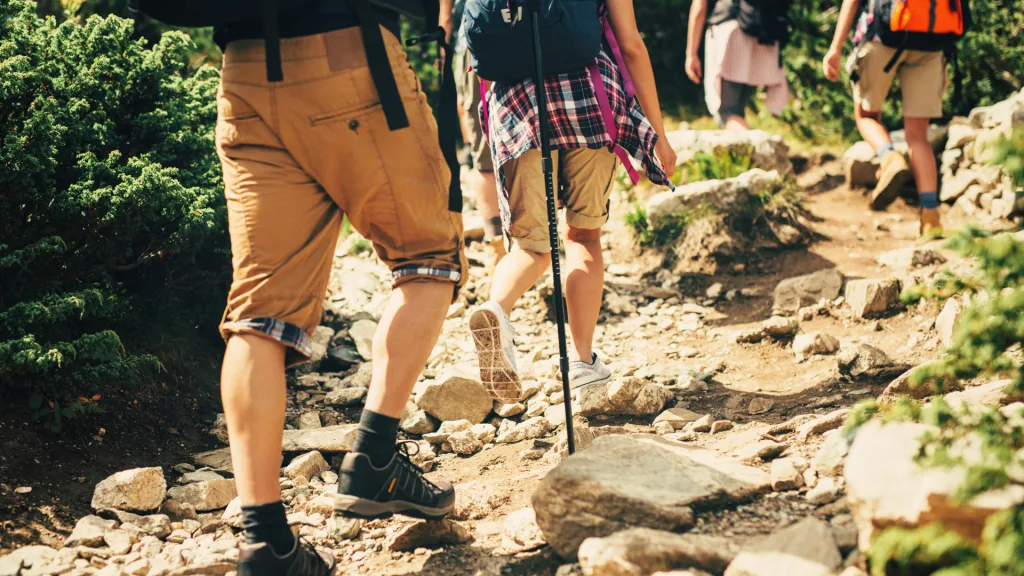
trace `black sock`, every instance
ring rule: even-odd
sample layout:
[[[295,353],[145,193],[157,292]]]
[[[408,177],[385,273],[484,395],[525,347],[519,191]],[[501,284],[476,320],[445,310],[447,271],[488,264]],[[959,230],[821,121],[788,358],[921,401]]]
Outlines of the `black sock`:
[[[485,239],[489,240],[493,238],[500,238],[503,234],[501,217],[493,217],[484,221],[484,227]]]
[[[376,468],[382,468],[390,462],[394,453],[400,420],[379,414],[364,408],[358,427],[353,451],[366,454]]]
[[[242,506],[242,524],[246,541],[251,544],[262,543],[267,543],[277,556],[286,556],[294,549],[295,537],[288,525],[285,509],[282,503],[280,501],[256,506]]]

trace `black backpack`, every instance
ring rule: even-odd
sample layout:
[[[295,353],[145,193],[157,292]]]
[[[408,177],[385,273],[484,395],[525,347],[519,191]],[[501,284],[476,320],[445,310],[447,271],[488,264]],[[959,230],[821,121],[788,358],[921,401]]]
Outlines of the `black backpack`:
[[[730,20],[737,20],[742,31],[764,45],[778,44],[783,48],[789,41],[790,20],[789,13],[792,0],[712,0],[711,15],[706,22],[709,27]]]
[[[494,82],[513,83],[534,76],[536,64],[531,57],[534,49],[530,23],[527,19],[523,3],[512,0],[467,0],[461,26],[464,32],[472,66],[480,78]],[[601,48],[602,32],[598,0],[541,0],[539,24],[541,50],[544,56],[544,72],[546,76],[582,70],[595,60]]]
[[[131,9],[173,26],[196,27],[222,26],[233,23],[256,20],[262,22],[266,53],[268,81],[282,81],[283,73],[280,58],[278,19],[283,14],[309,8],[317,0],[128,0]],[[407,128],[409,123],[391,68],[380,27],[380,21],[373,6],[379,6],[417,20],[425,21],[432,25],[438,22],[440,5],[438,0],[334,0],[329,6],[340,13],[353,13],[359,21],[368,64],[389,128],[395,130]],[[436,110],[439,144],[452,175],[449,191],[449,211],[462,212],[462,200],[456,144],[459,123],[450,50],[445,41],[445,32],[438,27],[427,34],[405,41],[409,46],[427,42],[437,42],[445,50],[439,99]]]

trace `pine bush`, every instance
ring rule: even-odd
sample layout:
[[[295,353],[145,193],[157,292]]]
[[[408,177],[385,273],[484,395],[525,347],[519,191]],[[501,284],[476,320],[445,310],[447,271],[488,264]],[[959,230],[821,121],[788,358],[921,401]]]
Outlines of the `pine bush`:
[[[183,330],[212,332],[223,300],[230,271],[220,170],[213,143],[218,72],[209,66],[191,72],[185,63],[195,47],[186,35],[171,31],[151,46],[133,36],[133,22],[113,16],[90,16],[81,23],[37,16],[34,3],[23,0],[0,0],[0,195],[0,395],[4,402],[29,402],[39,416],[52,417],[53,428],[82,411],[97,409],[104,393],[142,381],[161,368],[160,360],[176,339],[189,339]]]

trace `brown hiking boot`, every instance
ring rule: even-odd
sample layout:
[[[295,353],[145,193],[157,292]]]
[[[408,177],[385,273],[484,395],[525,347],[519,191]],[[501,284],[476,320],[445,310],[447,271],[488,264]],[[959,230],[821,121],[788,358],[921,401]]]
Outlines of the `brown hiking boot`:
[[[507,253],[505,246],[503,237],[498,236],[484,241],[485,261],[485,268],[489,276],[493,273],[497,265]]]
[[[883,210],[893,202],[899,195],[902,188],[913,175],[902,153],[895,151],[891,151],[883,157],[879,174],[879,182],[871,194],[870,206],[872,210]]]
[[[920,217],[920,236],[923,238],[938,238],[942,236],[942,227],[938,209],[922,209]]]

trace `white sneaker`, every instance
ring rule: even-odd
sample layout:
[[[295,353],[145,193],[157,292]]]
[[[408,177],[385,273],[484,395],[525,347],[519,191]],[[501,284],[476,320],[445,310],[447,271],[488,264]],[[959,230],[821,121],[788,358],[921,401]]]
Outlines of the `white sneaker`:
[[[575,389],[586,385],[593,384],[604,383],[610,380],[611,372],[602,362],[596,353],[593,353],[593,358],[591,363],[587,363],[581,360],[570,361],[569,368],[570,389]]]
[[[522,390],[515,359],[514,331],[510,321],[500,306],[495,301],[489,301],[474,310],[469,318],[469,326],[478,354],[481,381],[488,392],[494,399],[504,403],[519,402]]]

